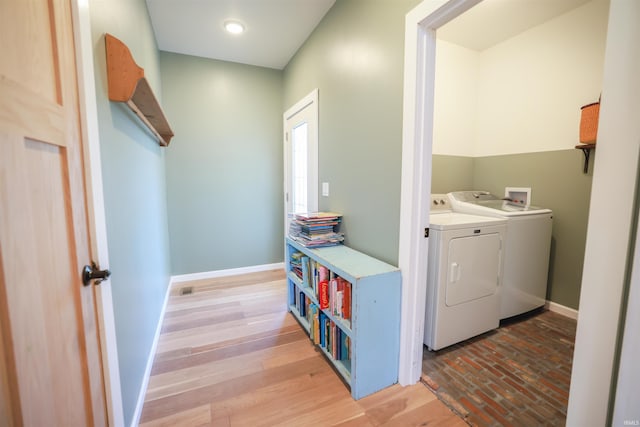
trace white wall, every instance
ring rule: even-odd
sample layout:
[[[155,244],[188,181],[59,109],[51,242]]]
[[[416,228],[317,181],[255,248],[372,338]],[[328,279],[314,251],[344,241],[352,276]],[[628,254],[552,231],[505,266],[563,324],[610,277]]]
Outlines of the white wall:
[[[461,156],[469,156],[475,152],[475,145],[477,129],[476,124],[478,105],[478,73],[481,53],[443,40],[438,40],[436,48],[436,65],[434,107],[434,133],[433,154],[439,154]]]
[[[606,35],[608,2],[600,0],[595,0],[484,51],[481,56],[478,94],[482,106],[478,110],[478,129],[475,156],[483,156],[569,149],[579,142],[578,135],[581,106],[596,101],[602,89],[602,73]]]
[[[581,106],[596,101],[601,91],[609,0],[594,0],[582,6],[533,28],[481,52],[475,52],[438,39],[436,82],[436,112],[434,128],[434,154],[473,156],[485,156],[571,149],[577,144]],[[448,106],[442,98],[448,98],[454,103]],[[471,106],[477,100],[475,111]],[[473,140],[464,142],[465,137]]]

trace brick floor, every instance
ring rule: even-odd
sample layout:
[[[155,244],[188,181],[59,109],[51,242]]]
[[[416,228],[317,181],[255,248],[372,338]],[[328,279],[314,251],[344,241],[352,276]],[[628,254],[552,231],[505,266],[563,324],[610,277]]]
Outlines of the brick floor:
[[[476,426],[561,426],[565,424],[576,325],[576,321],[550,311],[538,311],[501,322],[500,328],[464,342],[433,352],[424,349],[423,364],[423,382],[446,404],[470,424]]]

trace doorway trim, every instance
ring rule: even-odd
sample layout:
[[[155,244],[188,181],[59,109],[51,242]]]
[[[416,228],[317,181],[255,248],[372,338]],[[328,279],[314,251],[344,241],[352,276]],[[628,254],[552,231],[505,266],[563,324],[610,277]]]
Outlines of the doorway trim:
[[[421,377],[426,289],[428,246],[425,230],[429,225],[433,133],[436,29],[455,18],[482,0],[425,0],[406,15],[405,24],[405,44],[401,191],[398,265],[402,272],[403,288],[401,306],[399,384],[407,385],[416,383]]]
[[[78,80],[78,95],[80,111],[80,121],[84,144],[84,161],[87,172],[85,179],[91,257],[103,269],[109,269],[108,248],[101,165],[100,146],[94,72],[94,57],[89,6],[89,2],[85,0],[71,0],[74,43],[75,41],[76,69]],[[97,320],[102,358],[102,364],[108,420],[110,426],[124,426],[124,418],[113,305],[110,281],[105,281],[94,287],[96,299]]]

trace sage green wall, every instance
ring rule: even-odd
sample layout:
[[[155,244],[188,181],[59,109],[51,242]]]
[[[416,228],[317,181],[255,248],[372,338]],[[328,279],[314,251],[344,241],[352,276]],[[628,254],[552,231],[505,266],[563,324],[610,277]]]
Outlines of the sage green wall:
[[[167,196],[171,249],[172,273],[176,275],[283,262],[283,224],[282,85],[282,71],[165,52],[161,52],[160,57],[165,112],[170,119],[175,135],[167,154]]]
[[[473,181],[473,173],[474,157],[443,155],[434,155],[432,157],[432,186],[431,193],[441,194],[454,191],[467,190],[474,190]]]
[[[90,0],[90,7],[100,141],[109,260],[112,273],[111,280],[100,286],[112,286],[112,292],[125,425],[131,425],[157,326],[159,322],[170,274],[165,178],[165,149],[160,147],[138,118],[123,103],[113,103],[108,100],[104,40],[104,32],[110,33],[124,42],[130,49],[137,63],[144,68],[145,74],[157,96],[161,100],[158,52],[144,0]]]
[[[576,309],[578,308],[582,276],[592,178],[592,169],[595,158],[595,150],[591,155],[589,173],[583,174],[583,154],[578,149],[482,157],[474,158],[473,169],[473,188],[480,190],[486,190],[498,195],[504,195],[504,187],[532,187],[532,204],[553,209],[553,226],[547,299],[556,303]]]
[[[330,197],[320,197],[319,208],[344,213],[342,230],[346,232],[346,244],[368,254],[397,265],[398,249],[401,162],[404,41],[405,16],[420,0],[338,0],[284,70],[284,95],[283,112],[315,88],[319,88],[319,182],[330,182]]]

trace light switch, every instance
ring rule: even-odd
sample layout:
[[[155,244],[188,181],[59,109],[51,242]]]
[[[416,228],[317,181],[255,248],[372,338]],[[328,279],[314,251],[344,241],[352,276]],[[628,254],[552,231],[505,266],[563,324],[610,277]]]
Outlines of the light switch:
[[[322,196],[327,197],[329,196],[329,183],[327,182],[323,182],[322,185]]]

